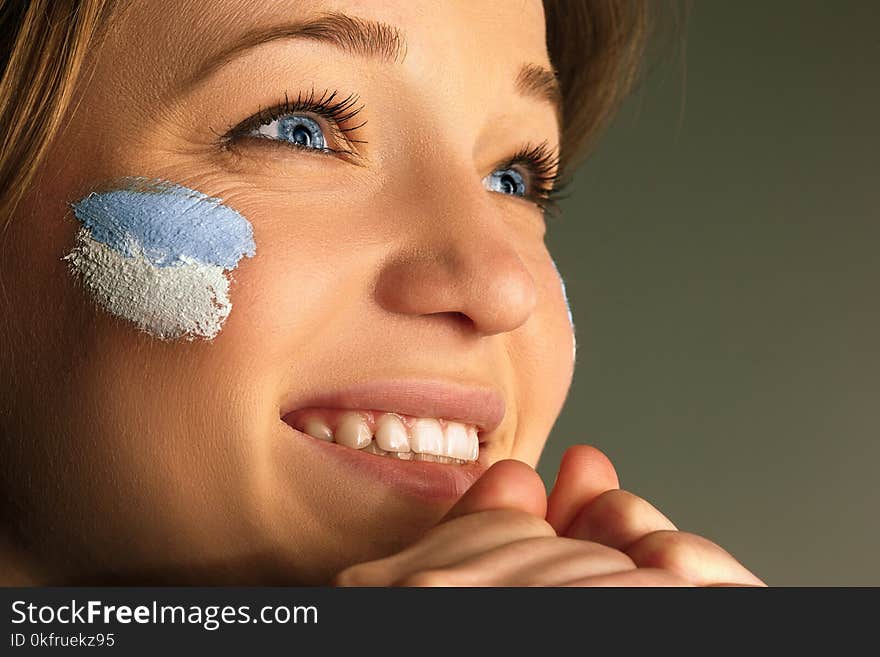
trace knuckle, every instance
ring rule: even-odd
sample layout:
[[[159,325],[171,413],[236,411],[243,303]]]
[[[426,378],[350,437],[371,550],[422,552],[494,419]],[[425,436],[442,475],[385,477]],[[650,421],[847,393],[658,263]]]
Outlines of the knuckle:
[[[632,493],[622,489],[611,489],[600,494],[591,504],[590,515],[595,522],[602,524],[607,524],[616,526],[628,522],[644,509],[644,501]]]
[[[709,539],[689,532],[660,530],[647,535],[638,541],[627,551],[639,567],[649,567],[667,570],[704,585],[717,582],[728,582],[732,585],[752,585],[761,586],[765,584],[735,559],[729,552]]]
[[[557,554],[557,561],[569,560],[573,563],[581,563],[588,566],[595,564],[598,560],[606,563],[610,563],[623,570],[635,569],[636,565],[626,553],[609,546],[599,543],[585,540],[554,536],[542,536],[519,540],[508,548],[520,551],[524,560],[533,554]]]
[[[675,530],[659,530],[648,534],[636,542],[628,551],[630,555],[640,566],[660,568],[680,573],[692,571],[695,565],[702,560],[702,547],[699,543],[706,540],[695,535]]]
[[[639,535],[646,534],[652,531],[667,530],[677,531],[677,527],[661,512],[651,503],[629,491],[621,489],[613,489],[603,492],[598,496],[586,507],[585,512],[586,517],[592,525],[602,527],[628,528],[632,532]]]
[[[601,543],[586,540],[561,537],[541,537],[524,540],[518,543],[523,553],[523,561],[527,560],[530,554],[556,554],[553,566],[566,564],[566,568],[580,569],[584,572],[593,572],[599,565],[604,569],[610,568],[616,571],[627,571],[637,569],[636,565],[629,555],[617,549]],[[543,565],[548,566],[549,561]]]
[[[628,570],[635,569],[637,566],[633,559],[626,553],[615,548],[599,543],[590,543],[590,549],[587,556],[593,558],[596,556],[600,556],[604,559],[610,562],[615,562],[617,566],[624,570]]]

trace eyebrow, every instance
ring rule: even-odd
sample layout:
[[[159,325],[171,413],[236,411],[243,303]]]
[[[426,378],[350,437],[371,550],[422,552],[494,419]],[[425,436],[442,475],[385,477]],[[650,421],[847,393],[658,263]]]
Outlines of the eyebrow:
[[[521,67],[515,81],[515,87],[521,95],[533,98],[547,102],[553,107],[560,125],[562,121],[563,95],[557,74],[552,70],[540,65],[528,63]]]
[[[303,21],[257,29],[246,33],[231,46],[215,55],[188,80],[187,87],[208,76],[246,51],[258,46],[278,40],[302,39],[331,44],[349,54],[388,63],[402,64],[406,58],[407,44],[404,33],[397,27],[384,23],[352,16],[337,12],[328,12]],[[557,75],[552,70],[538,64],[528,63],[522,65],[515,79],[515,88],[520,95],[549,103],[556,113],[557,120],[561,125],[562,94]]]
[[[387,24],[355,17],[333,11],[302,21],[255,29],[239,37],[234,44],[214,55],[189,79],[188,86],[208,76],[246,51],[261,45],[281,40],[302,39],[331,44],[347,53],[388,63],[403,63],[406,55],[406,39],[398,28]]]

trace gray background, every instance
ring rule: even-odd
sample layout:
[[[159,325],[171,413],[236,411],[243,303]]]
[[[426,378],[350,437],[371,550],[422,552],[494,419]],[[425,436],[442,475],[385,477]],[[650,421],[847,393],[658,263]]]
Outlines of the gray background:
[[[668,55],[627,102],[588,163],[578,173],[561,219],[550,219],[547,242],[566,281],[580,344],[573,386],[539,467],[549,486],[566,446],[584,441],[607,453],[619,471],[621,486],[651,501],[679,527],[717,541],[770,585],[880,585],[880,489],[876,472],[880,464],[880,298],[880,239],[878,166],[880,101],[880,3],[870,1],[714,2],[695,0],[686,25],[684,55]]]

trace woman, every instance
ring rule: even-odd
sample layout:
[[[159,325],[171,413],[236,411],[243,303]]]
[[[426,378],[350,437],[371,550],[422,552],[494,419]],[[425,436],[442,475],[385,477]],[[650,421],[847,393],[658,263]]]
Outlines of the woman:
[[[4,582],[9,583],[226,583],[424,585],[764,585],[720,546],[677,528],[648,502],[620,489],[614,467],[597,449],[583,445],[568,450],[549,497],[533,468],[569,390],[574,364],[574,334],[560,277],[544,243],[544,217],[560,178],[570,171],[627,88],[642,49],[648,10],[640,6],[600,0],[544,5],[539,2],[262,2],[223,0],[180,2],[36,0],[4,4],[2,200],[5,211],[0,263]]]

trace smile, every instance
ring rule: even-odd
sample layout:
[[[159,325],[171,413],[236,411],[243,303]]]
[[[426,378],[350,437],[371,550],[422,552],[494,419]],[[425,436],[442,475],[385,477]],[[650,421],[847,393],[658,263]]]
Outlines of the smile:
[[[354,461],[368,463],[374,459],[361,455],[377,455],[389,458],[374,460],[396,466],[395,471],[405,464],[401,471],[415,476],[430,472],[437,468],[476,472],[476,466],[481,466],[483,448],[496,439],[496,432],[505,415],[505,401],[500,392],[490,387],[436,379],[393,379],[369,381],[305,397],[295,396],[282,400],[280,416],[283,422],[305,438],[311,437],[317,445],[342,446],[340,457],[347,453],[355,457]],[[415,468],[418,461],[425,467]]]
[[[479,455],[479,441],[478,430],[476,425],[430,417],[415,417],[399,413],[368,410],[306,409],[286,415],[284,421],[299,431],[319,440],[327,441],[372,454],[405,460],[415,460],[462,464],[475,462]]]

